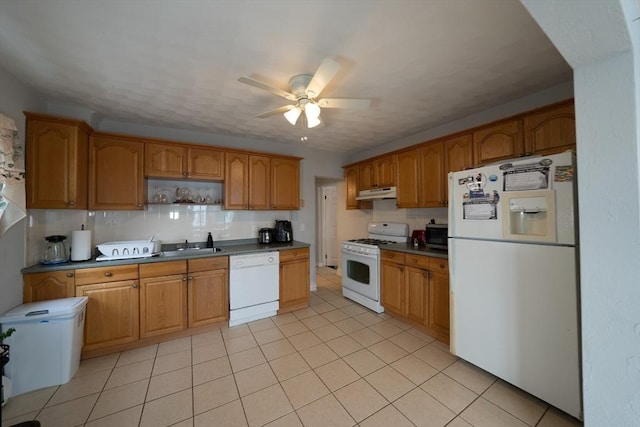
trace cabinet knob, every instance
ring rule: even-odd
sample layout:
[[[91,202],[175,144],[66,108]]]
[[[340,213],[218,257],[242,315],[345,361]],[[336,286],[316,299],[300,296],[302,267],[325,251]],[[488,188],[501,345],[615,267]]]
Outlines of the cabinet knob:
[[[188,278],[189,281],[192,281],[193,279],[192,275],[191,277],[190,275]]]
[[[69,201],[68,204],[69,206],[73,206],[75,205],[75,201]]]
[[[114,275],[110,272],[105,272],[105,276],[107,277],[111,277]]]
[[[143,205],[139,203],[136,205],[136,206],[140,208],[144,206]]]
[[[132,288],[137,289],[139,287],[137,283],[133,283],[132,286]]]
[[[67,274],[66,272],[66,277],[70,278],[74,276],[74,273],[70,272],[68,272]]]
[[[183,276],[182,281],[187,281],[187,277],[185,276]]]
[[[440,263],[439,266],[441,269],[444,269],[444,264],[442,263]]]

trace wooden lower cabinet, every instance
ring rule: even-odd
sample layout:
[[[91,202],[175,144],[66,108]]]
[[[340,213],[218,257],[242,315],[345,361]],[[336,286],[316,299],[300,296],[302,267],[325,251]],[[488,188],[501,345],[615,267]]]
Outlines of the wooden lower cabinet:
[[[126,280],[113,282],[76,286],[76,296],[85,296],[89,299],[86,311],[84,330],[84,344],[83,351],[87,351],[135,341],[139,339],[139,289],[137,280]]]
[[[448,261],[443,259],[383,250],[381,254],[381,284],[382,304],[386,312],[401,317],[416,326],[423,328],[426,332],[445,343],[449,343],[449,290]]]
[[[140,265],[140,337],[144,338],[187,329],[187,261],[182,260]]]
[[[280,251],[279,256],[280,265],[279,284],[279,314],[308,306],[309,298],[309,290],[310,286],[309,279],[310,260],[309,259],[310,253],[309,248],[303,248],[299,249],[295,249]]]
[[[27,303],[55,299],[75,296],[75,278],[74,270],[68,270],[66,271],[57,271],[29,274],[25,275],[23,279],[23,303]]]
[[[197,327],[220,321],[228,320],[229,312],[228,281],[228,257],[217,257],[213,258],[195,259],[188,261],[188,327]]]

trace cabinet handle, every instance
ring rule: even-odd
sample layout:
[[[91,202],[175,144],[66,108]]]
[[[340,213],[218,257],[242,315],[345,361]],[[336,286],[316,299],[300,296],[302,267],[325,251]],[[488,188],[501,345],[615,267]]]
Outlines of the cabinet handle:
[[[182,281],[187,281],[187,277],[185,276],[183,276]]]
[[[66,277],[70,278],[74,276],[74,273],[68,272],[67,274],[66,272]]]
[[[193,279],[192,275],[191,277],[190,275],[188,278],[189,281],[192,281]]]
[[[441,269],[444,269],[444,264],[442,263],[440,263],[439,266]]]
[[[111,277],[114,275],[110,272],[105,272],[105,276],[107,277]]]
[[[136,206],[140,208],[144,205],[141,204],[139,202]]]
[[[187,176],[187,172],[183,172],[182,175],[186,177]]]
[[[132,286],[132,288],[137,289],[139,287],[137,283],[134,283]]]
[[[69,201],[68,204],[69,206],[73,206],[75,205],[75,201]]]

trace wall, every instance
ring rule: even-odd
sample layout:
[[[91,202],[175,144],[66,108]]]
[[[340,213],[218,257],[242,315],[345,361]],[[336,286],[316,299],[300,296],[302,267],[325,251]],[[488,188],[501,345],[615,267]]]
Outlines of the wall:
[[[640,30],[636,21],[640,13],[637,2],[615,0],[603,2],[542,2],[534,0],[523,2],[574,70],[578,149],[580,229],[582,341],[584,417],[585,426],[637,426],[640,419],[640,263],[640,132],[638,123],[640,92]]]
[[[25,266],[25,221],[23,220],[12,227],[0,239],[0,314],[22,302],[22,276],[19,270]],[[25,86],[0,66],[0,112],[14,119],[19,130],[19,136],[24,148],[25,132],[25,118],[23,114],[23,110],[37,110],[44,107],[35,92]]]

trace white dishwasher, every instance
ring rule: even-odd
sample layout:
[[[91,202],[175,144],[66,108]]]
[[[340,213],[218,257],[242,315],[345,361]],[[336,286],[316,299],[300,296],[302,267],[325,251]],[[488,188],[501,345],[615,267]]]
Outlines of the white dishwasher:
[[[230,269],[229,292],[230,311],[229,326],[233,326],[268,317],[276,315],[279,308],[279,252],[272,252],[230,256]]]

